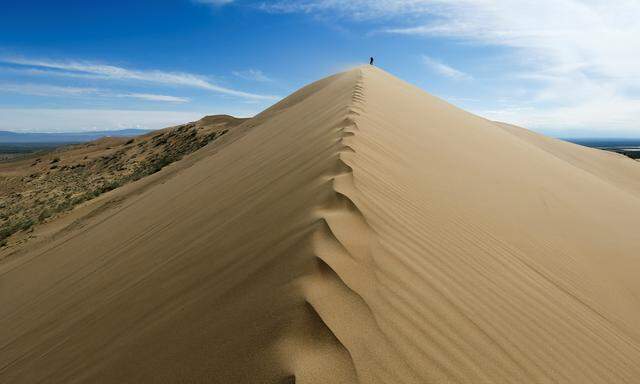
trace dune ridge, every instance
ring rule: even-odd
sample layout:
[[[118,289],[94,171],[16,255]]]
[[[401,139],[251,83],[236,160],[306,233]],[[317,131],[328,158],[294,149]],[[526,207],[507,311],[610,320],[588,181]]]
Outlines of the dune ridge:
[[[361,71],[353,87],[352,99],[345,118],[337,127],[340,147],[338,151],[336,171],[328,175],[333,190],[328,200],[315,211],[320,222],[312,237],[312,245],[317,261],[317,271],[304,279],[303,288],[307,302],[346,350],[360,380],[367,382],[410,382],[420,379],[407,364],[394,358],[395,348],[382,333],[373,313],[367,302],[367,280],[371,277],[368,268],[376,262],[372,259],[370,248],[375,246],[375,235],[353,200],[357,192],[353,181],[353,170],[349,163],[349,155],[356,152],[349,143],[358,133],[357,117],[364,113],[365,103],[363,76]],[[354,325],[362,329],[370,338],[364,346],[349,331]],[[304,382],[304,377],[297,377]]]
[[[227,382],[266,383],[635,383],[640,375],[640,258],[637,253],[640,241],[633,223],[640,211],[640,167],[631,160],[547,138],[515,127],[491,122],[461,110],[374,67],[360,67],[310,84],[229,133],[224,148],[206,146],[174,175],[89,220],[86,226],[0,265],[0,381],[22,383]]]

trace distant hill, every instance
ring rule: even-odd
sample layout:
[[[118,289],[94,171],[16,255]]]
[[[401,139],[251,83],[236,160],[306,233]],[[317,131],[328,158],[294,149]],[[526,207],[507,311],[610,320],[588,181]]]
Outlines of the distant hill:
[[[145,129],[124,129],[122,130],[99,131],[79,132],[53,133],[25,133],[6,131],[0,131],[0,143],[80,143],[94,140],[105,137],[127,137],[138,136],[153,131]]]
[[[564,139],[567,141],[581,145],[605,150],[621,154],[633,159],[640,160],[640,139],[626,138],[622,138],[618,139],[614,138],[583,138],[581,139]]]
[[[597,148],[612,148],[635,147],[640,147],[640,139],[636,138],[568,138],[563,140],[571,142],[577,144],[590,147]]]

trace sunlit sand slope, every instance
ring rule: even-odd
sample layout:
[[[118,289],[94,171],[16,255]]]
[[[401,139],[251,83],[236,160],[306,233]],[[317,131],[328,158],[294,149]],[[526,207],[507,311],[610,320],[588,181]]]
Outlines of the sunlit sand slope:
[[[490,122],[456,108],[374,67],[361,67],[320,81],[304,88],[240,127],[234,141],[217,151],[205,146],[191,166],[109,211],[90,219],[85,227],[0,265],[0,382],[15,383],[565,383],[638,383],[640,379],[640,241],[637,224],[640,213],[640,166],[629,159],[552,140],[512,126]]]

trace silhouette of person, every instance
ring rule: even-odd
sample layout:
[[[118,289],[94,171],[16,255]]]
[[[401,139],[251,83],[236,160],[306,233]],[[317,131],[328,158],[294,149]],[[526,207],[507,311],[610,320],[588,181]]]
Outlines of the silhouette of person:
[[[374,63],[374,58],[372,57],[370,57],[370,65],[373,65]]]

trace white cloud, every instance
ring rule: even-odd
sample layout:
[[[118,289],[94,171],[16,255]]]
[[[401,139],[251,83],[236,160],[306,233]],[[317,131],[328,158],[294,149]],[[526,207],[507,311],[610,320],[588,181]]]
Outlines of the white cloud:
[[[624,1],[541,0],[536,2],[520,1],[491,1],[473,0],[469,1],[424,1],[420,3],[438,3],[439,7],[431,9],[438,17],[422,25],[404,28],[388,29],[388,32],[420,35],[453,37],[485,44],[499,45],[516,48],[536,67],[550,73],[561,74],[592,71],[598,74],[612,78],[631,77],[639,81],[640,39],[634,38],[640,34],[640,25],[636,21],[640,16],[640,3]]]
[[[52,97],[69,96],[83,96],[97,93],[99,89],[93,88],[67,87],[37,84],[30,84],[0,83],[0,92],[5,93],[11,93],[38,96]]]
[[[540,108],[515,105],[493,110],[479,110],[475,112],[492,120],[507,122],[526,127],[535,127],[558,136],[563,136],[567,137],[588,135],[597,136],[604,132],[614,136],[638,136],[640,117],[640,100],[615,97],[595,97],[584,102],[571,105],[548,108]]]
[[[535,93],[531,99],[511,100],[518,105],[518,114],[535,127],[550,123],[548,119],[559,118],[556,124],[569,124],[573,126],[596,127],[604,131],[608,129],[640,130],[637,108],[640,98],[640,1],[580,0],[370,0],[281,0],[262,3],[261,8],[273,12],[331,13],[335,17],[348,18],[356,20],[383,20],[387,27],[381,29],[387,33],[450,39],[482,46],[499,46],[511,51],[510,62],[505,62],[501,80],[528,77],[528,88]],[[525,73],[515,73],[513,68],[524,69]],[[522,85],[515,82],[513,87]]]
[[[435,72],[440,75],[457,80],[467,80],[471,79],[471,76],[450,66],[443,63],[426,55],[422,55],[422,60],[425,65],[431,70]]]
[[[255,81],[260,82],[273,82],[273,79],[267,76],[260,70],[252,69],[240,71],[234,71],[232,72],[234,76],[247,80]]]
[[[169,72],[154,70],[133,70],[111,65],[98,64],[89,62],[69,61],[39,60],[11,57],[0,58],[0,62],[27,67],[33,70],[51,75],[125,81],[137,81],[176,86],[183,86],[204,89],[223,94],[242,98],[260,100],[274,100],[278,97],[267,95],[263,95],[245,92],[223,87],[213,83],[203,76],[181,72]]]
[[[190,102],[188,98],[166,95],[142,93],[132,93],[120,94],[112,91],[95,88],[71,87],[26,83],[22,84],[12,83],[0,83],[0,93],[10,93],[46,97],[101,97],[105,98],[126,97],[150,101],[182,103]]]
[[[89,109],[40,109],[18,108],[0,108],[0,130],[7,130],[21,132],[74,132],[92,130],[105,130],[133,128],[158,129],[199,119],[206,114],[201,112],[157,111],[127,110]]]
[[[128,94],[122,94],[117,96],[123,97],[127,97],[134,98],[151,101],[171,102],[176,103],[186,103],[191,100],[188,98],[180,97],[165,95],[152,94],[142,93],[132,93]]]
[[[262,2],[258,5],[260,9],[270,12],[278,12],[291,13],[298,12],[302,13],[337,12],[336,16],[358,19],[360,20],[378,18],[389,18],[399,14],[407,15],[428,12],[438,1],[408,0],[275,0],[277,1]]]
[[[221,6],[233,3],[236,0],[192,0],[197,3],[207,4],[215,6]]]

